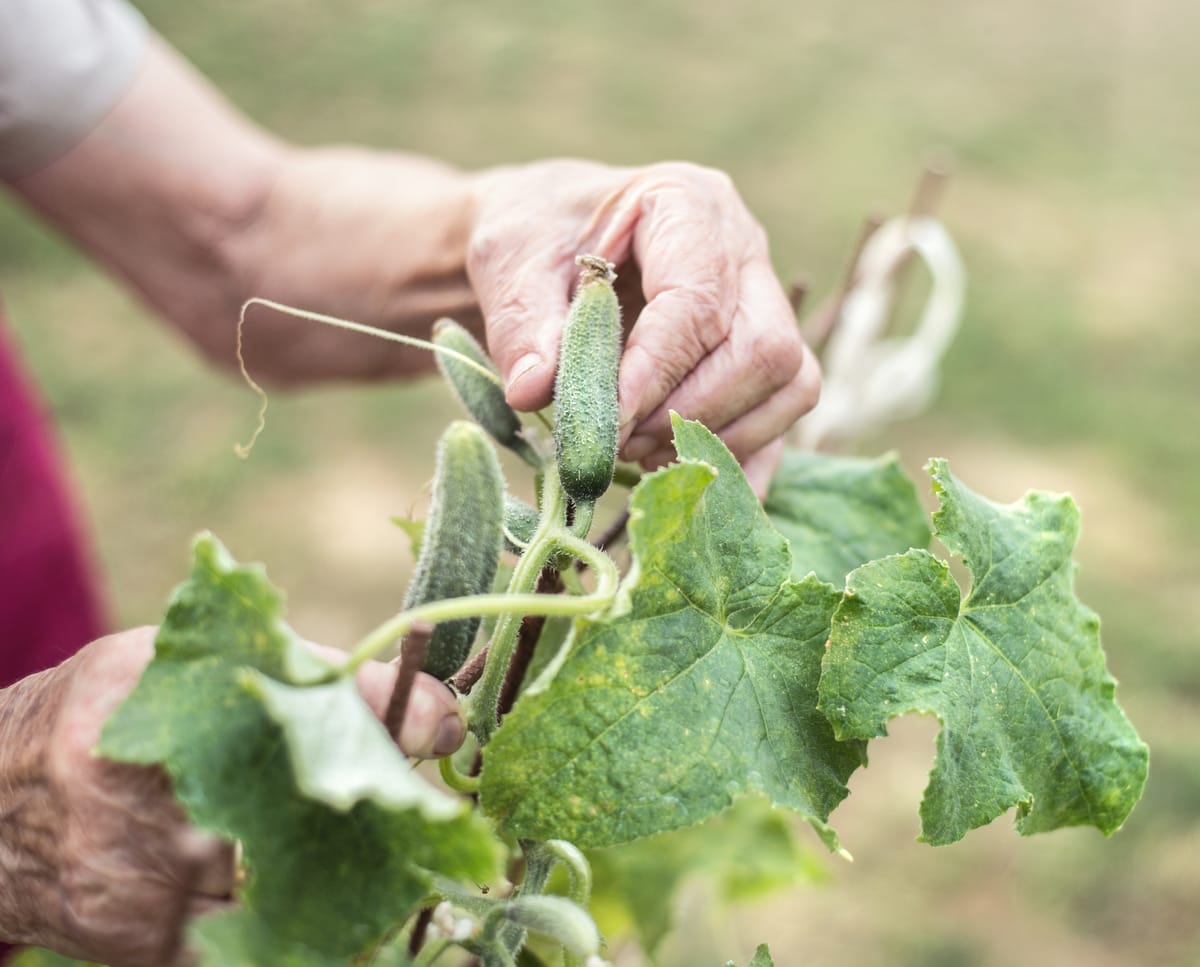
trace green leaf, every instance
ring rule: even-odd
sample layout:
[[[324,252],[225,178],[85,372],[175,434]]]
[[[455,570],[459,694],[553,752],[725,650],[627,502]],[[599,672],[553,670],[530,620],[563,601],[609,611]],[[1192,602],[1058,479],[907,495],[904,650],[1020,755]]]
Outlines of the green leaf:
[[[729,901],[749,899],[776,889],[824,878],[824,868],[797,840],[794,822],[759,795],[741,798],[731,809],[697,826],[668,832],[621,846],[588,851],[594,875],[593,910],[606,933],[616,934],[632,926],[643,949],[652,956],[672,927],[672,914],[677,891],[687,880],[701,876],[715,881],[720,896]]]
[[[791,542],[793,576],[798,579],[813,570],[819,578],[841,587],[848,572],[867,562],[916,547],[927,548],[931,531],[915,487],[893,454],[871,460],[800,452],[785,449],[781,467],[772,483],[764,506],[775,527]]]
[[[280,948],[303,947],[322,957],[344,957],[367,949],[418,905],[428,888],[429,870],[460,879],[488,880],[495,872],[496,850],[483,822],[458,811],[443,813],[434,793],[396,796],[397,785],[409,790],[417,776],[398,777],[409,767],[396,755],[381,766],[376,734],[366,754],[384,772],[373,785],[361,783],[361,769],[336,761],[345,751],[335,737],[318,742],[311,725],[299,726],[305,701],[311,701],[311,716],[336,715],[323,726],[363,737],[365,705],[344,687],[294,688],[297,669],[308,679],[315,665],[297,658],[307,650],[282,620],[282,601],[259,567],[239,567],[212,536],[197,539],[192,576],[176,590],[156,642],[156,653],[131,696],[106,723],[99,751],[114,760],[164,765],[192,822],[228,838],[242,840],[249,878],[238,898]],[[312,799],[298,788],[293,760],[307,788],[323,796],[337,769],[350,769],[359,785],[356,800],[330,804]],[[260,699],[244,687],[249,678],[289,727],[282,731]],[[296,884],[320,884],[319,889],[299,889]]]
[[[886,734],[886,721],[909,712],[932,712],[941,722],[936,761],[921,807],[923,839],[934,844],[950,843],[1016,805],[1018,830],[1024,834],[1089,823],[1109,835],[1121,825],[1140,796],[1147,772],[1147,750],[1114,700],[1115,683],[1106,671],[1096,615],[1077,600],[1073,588],[1074,566],[1071,556],[1079,531],[1078,509],[1070,498],[1033,491],[1016,504],[1000,506],[973,493],[952,476],[944,460],[929,465],[941,506],[934,518],[938,536],[972,573],[972,586],[964,599],[946,564],[921,550],[867,564],[850,574],[846,597],[836,614],[820,687],[820,704],[841,737],[867,738]]]
[[[317,967],[347,967],[346,957],[328,957],[301,945],[283,942],[264,927],[255,916],[242,909],[198,918],[189,927],[190,944],[200,958],[197,967]],[[371,967],[410,967],[411,963],[403,946],[390,945],[370,959]]]
[[[271,964],[275,967],[345,967],[346,958],[333,958],[319,954],[301,945],[285,943],[263,926],[262,922],[252,914],[242,909],[204,917],[195,921],[189,928],[189,939],[198,956],[198,967],[259,967],[263,964]]]
[[[42,948],[23,949],[10,959],[5,961],[7,967],[103,967],[92,962],[86,962],[73,959]]]
[[[820,661],[838,591],[812,577],[793,582],[788,544],[769,523],[739,467],[724,445],[701,425],[673,418],[680,463],[645,478],[633,494],[629,530],[635,568],[626,584],[628,607],[601,619],[581,622],[573,652],[552,684],[543,692],[523,697],[486,749],[481,791],[483,807],[512,835],[531,838],[566,838],[582,846],[612,845],[696,823],[723,810],[740,794],[756,790],[806,816],[831,846],[837,841],[824,819],[846,793],[845,780],[862,761],[862,744],[836,742],[828,722],[815,708]]]
[[[419,558],[424,539],[425,521],[421,520],[398,516],[393,516],[390,521],[407,535],[410,543],[410,550],[415,562]]]
[[[295,780],[302,794],[344,812],[365,799],[389,809],[418,809],[426,819],[449,820],[464,811],[464,802],[442,792],[417,775],[389,735],[362,700],[352,678],[342,676],[324,685],[300,687],[280,683],[258,672],[247,669],[242,675],[243,686],[262,701],[270,717],[282,728],[287,739]]]
[[[767,944],[760,944],[757,948],[755,953],[748,967],[774,967],[774,962],[772,958]],[[725,967],[736,967],[733,961],[728,961]]]

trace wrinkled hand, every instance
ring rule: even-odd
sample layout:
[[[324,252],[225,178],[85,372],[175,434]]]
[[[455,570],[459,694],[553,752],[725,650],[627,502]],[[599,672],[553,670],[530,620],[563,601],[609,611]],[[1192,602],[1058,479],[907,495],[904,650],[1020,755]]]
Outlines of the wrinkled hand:
[[[626,314],[627,337],[619,376],[622,457],[651,469],[673,458],[668,411],[699,420],[718,433],[743,464],[754,488],[762,495],[778,463],[782,434],[816,403],[820,382],[819,367],[798,334],[791,308],[771,266],[765,233],[746,208],[728,178],[719,172],[679,162],[623,170],[580,161],[554,161],[481,173],[476,184],[477,208],[467,254],[467,269],[486,321],[488,346],[506,380],[509,402],[526,411],[550,403],[561,326],[578,273],[573,256],[586,251],[618,264],[618,290]]]
[[[156,967],[187,962],[181,947],[182,929],[189,918],[232,902],[235,864],[232,845],[191,827],[172,793],[169,780],[163,770],[113,762],[93,755],[103,723],[132,689],[152,655],[154,628],[142,628],[97,640],[56,670],[14,687],[42,691],[22,696],[30,730],[49,724],[47,735],[26,736],[45,745],[34,776],[32,764],[17,773],[27,779],[8,812],[4,848],[18,857],[3,886],[22,895],[24,928],[17,939],[118,967]],[[434,679],[421,674],[414,685],[400,739],[401,748],[413,755],[446,754],[461,744],[465,729],[450,692]],[[397,672],[396,666],[371,663],[359,672],[359,687],[372,710],[382,718]],[[19,741],[21,723],[13,723]]]

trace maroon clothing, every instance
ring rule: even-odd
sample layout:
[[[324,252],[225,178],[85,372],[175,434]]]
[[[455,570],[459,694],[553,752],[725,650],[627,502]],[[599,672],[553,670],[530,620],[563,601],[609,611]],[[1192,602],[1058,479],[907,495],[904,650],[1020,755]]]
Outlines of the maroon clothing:
[[[45,422],[16,363],[0,313],[0,688],[33,673],[56,665],[102,633],[103,624],[97,591],[90,577],[80,532],[69,504]],[[0,941],[0,962],[11,949]]]
[[[88,568],[80,531],[70,504],[45,421],[18,366],[0,316],[0,688],[60,662],[102,633],[103,624],[98,596]]]

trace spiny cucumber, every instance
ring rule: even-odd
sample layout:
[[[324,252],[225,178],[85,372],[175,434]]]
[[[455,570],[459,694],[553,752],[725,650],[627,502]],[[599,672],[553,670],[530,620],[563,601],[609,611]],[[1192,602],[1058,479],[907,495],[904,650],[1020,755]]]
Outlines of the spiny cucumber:
[[[457,359],[441,353],[435,353],[437,364],[442,374],[474,420],[488,432],[497,442],[513,451],[533,467],[541,466],[541,459],[522,434],[522,424],[516,413],[506,400],[503,387]],[[495,365],[480,344],[466,328],[449,318],[442,318],[433,325],[432,340],[436,345],[456,351],[498,375]]]
[[[504,496],[504,543],[507,550],[518,555],[524,552],[524,548],[532,539],[539,523],[540,514],[537,510],[522,500],[507,493]],[[516,541],[520,541],[519,545],[510,539],[510,535]]]
[[[439,443],[432,498],[417,566],[403,605],[407,609],[433,601],[488,592],[491,588],[501,547],[504,484],[496,454],[484,431],[468,421],[455,421],[446,429]],[[428,647],[424,670],[443,680],[453,675],[466,659],[479,624],[479,618],[467,618],[437,624]]]
[[[564,492],[577,503],[591,503],[600,497],[612,483],[616,459],[618,432],[618,372],[621,348],[620,308],[612,285],[616,277],[613,264],[590,254],[575,257],[581,269],[580,286],[571,304],[563,331],[555,388],[555,438],[559,477]]]

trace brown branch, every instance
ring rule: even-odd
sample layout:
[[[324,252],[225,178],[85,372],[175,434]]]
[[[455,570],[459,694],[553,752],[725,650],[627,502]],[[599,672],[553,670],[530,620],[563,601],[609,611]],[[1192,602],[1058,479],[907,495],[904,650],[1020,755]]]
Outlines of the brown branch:
[[[613,521],[593,542],[594,546],[601,550],[605,550],[623,536],[629,522],[630,514],[628,509],[624,509]]]
[[[917,217],[935,214],[947,187],[950,175],[950,165],[946,160],[941,158],[928,162],[924,167],[915,186],[908,211],[909,217]]]
[[[384,719],[385,726],[391,735],[399,737],[414,682],[424,663],[433,630],[431,625],[419,622],[414,624],[402,644],[397,678],[390,696]]]
[[[914,188],[907,214],[909,219],[934,215],[946,189],[950,173],[945,161],[927,163],[923,168]],[[892,280],[893,294],[886,321],[881,334],[892,331],[895,327],[905,288],[909,281],[909,269],[915,258],[915,250],[910,247],[896,258],[888,273]]]
[[[421,950],[424,944],[427,930],[432,918],[433,907],[423,907],[418,913],[408,945],[408,953],[410,957],[415,957]]]
[[[471,657],[467,661],[454,676],[450,679],[450,683],[457,692],[463,695],[469,694],[472,689],[482,676],[490,649],[490,641]]]
[[[525,616],[522,622],[513,654],[502,687],[498,704],[498,712],[501,717],[511,711],[531,662],[545,622],[545,616]],[[563,592],[562,578],[556,569],[547,567],[540,573],[536,588],[536,594],[557,594]]]
[[[819,354],[832,336],[840,321],[845,299],[858,280],[857,275],[858,262],[869,239],[883,223],[883,216],[873,212],[864,218],[837,291],[809,316],[801,328],[802,336],[813,351]]]

